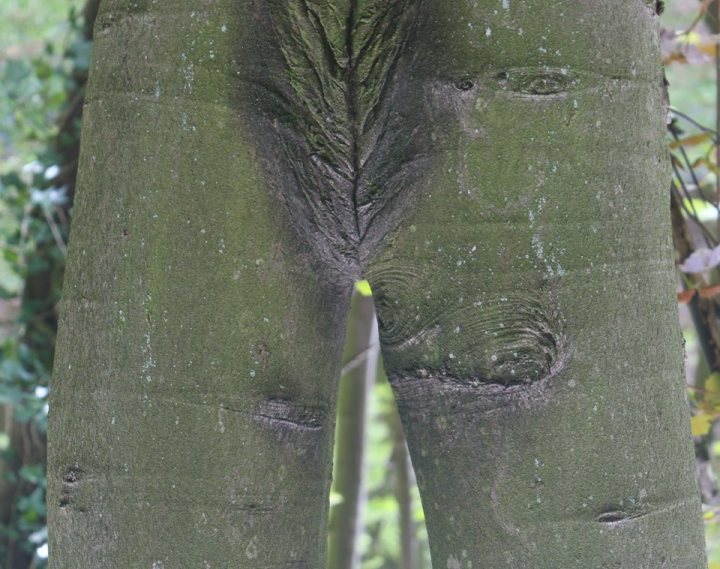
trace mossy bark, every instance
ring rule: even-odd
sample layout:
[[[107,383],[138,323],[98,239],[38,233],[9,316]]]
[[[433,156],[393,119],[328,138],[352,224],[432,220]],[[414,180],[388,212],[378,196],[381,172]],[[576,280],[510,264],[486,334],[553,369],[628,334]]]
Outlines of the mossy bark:
[[[86,112],[78,196],[51,410],[49,497],[52,569],[151,567],[322,567],[325,563],[326,522],[336,381],[352,281],[365,273],[376,294],[385,367],[396,394],[423,498],[435,566],[449,569],[595,567],[701,569],[705,558],[683,385],[681,350],[673,292],[660,64],[654,3],[641,0],[316,1],[197,2],[106,0],[100,8]]]
[[[279,567],[312,568],[325,566],[327,503],[331,472],[335,394],[352,279],[324,279],[306,244],[298,241],[291,229],[290,217],[268,186],[250,129],[235,96],[245,88],[233,50],[236,44],[253,41],[253,3],[138,2],[102,1],[95,29],[93,61],[86,99],[78,187],[50,410],[48,489],[51,565],[52,569]]]
[[[368,277],[377,293],[385,366],[397,395],[423,499],[434,565],[451,569],[487,567],[705,568],[702,526],[685,400],[681,347],[673,287],[662,99],[656,16],[643,1],[494,2],[434,4],[428,30],[418,48],[427,73],[449,78],[436,83],[433,121],[440,163],[428,180],[419,210],[396,231],[370,266]]]

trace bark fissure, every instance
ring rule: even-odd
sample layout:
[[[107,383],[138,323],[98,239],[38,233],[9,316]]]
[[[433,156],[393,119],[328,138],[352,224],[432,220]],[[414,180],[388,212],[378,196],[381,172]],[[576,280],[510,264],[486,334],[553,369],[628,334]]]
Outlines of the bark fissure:
[[[348,61],[345,76],[349,116],[352,145],[351,155],[352,173],[352,202],[355,221],[356,237],[359,241],[362,237],[362,233],[358,197],[361,170],[359,156],[359,134],[357,90],[356,64],[353,33],[358,5],[357,0],[350,0],[350,6],[346,30],[346,45]]]
[[[271,428],[293,432],[314,431],[322,431],[327,414],[321,409],[297,404],[289,400],[277,399],[270,399],[262,402],[252,412],[226,405],[221,405],[220,408],[225,411],[242,415],[248,415],[257,423],[266,425]]]
[[[606,524],[612,526],[645,516],[645,512],[629,512],[622,510],[611,510],[602,513],[598,516],[597,521],[602,524]]]
[[[264,112],[270,122],[275,144],[282,149],[282,156],[272,163],[273,170],[279,165],[286,173],[279,193],[292,210],[308,211],[308,216],[293,216],[297,229],[324,261],[342,269],[352,266],[359,275],[363,261],[391,227],[393,223],[377,224],[376,218],[408,184],[409,172],[420,163],[415,150],[409,151],[408,137],[413,128],[412,121],[393,122],[392,114],[398,114],[394,92],[398,89],[397,64],[413,26],[413,7],[410,0],[390,4],[378,1],[363,3],[353,0],[334,6],[309,0],[294,0],[267,8],[285,70],[274,87],[266,87],[274,96],[265,100]],[[384,217],[393,218],[400,214],[387,213]]]

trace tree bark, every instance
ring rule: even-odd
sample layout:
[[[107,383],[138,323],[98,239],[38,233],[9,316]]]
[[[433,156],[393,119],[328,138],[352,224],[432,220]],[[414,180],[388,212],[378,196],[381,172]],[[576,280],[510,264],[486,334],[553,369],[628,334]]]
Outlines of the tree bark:
[[[335,457],[333,489],[341,498],[341,502],[331,508],[329,523],[328,568],[333,569],[357,569],[360,565],[360,554],[358,541],[363,531],[363,513],[367,498],[365,486],[365,470],[367,410],[369,396],[375,381],[379,351],[377,327],[372,297],[356,292],[352,299],[343,361],[346,370],[340,380],[335,445]]]
[[[402,225],[370,267],[368,278],[376,292],[385,367],[398,399],[422,496],[434,565],[451,569],[486,567],[568,567],[705,568],[702,523],[689,433],[672,273],[669,218],[665,191],[668,185],[656,16],[643,2],[510,2],[434,3],[419,57],[431,71],[459,80],[457,93],[447,88],[437,104],[433,123],[443,163],[428,180],[420,210]]]
[[[233,46],[254,40],[253,3],[178,4],[173,0],[150,2],[102,1],[95,29],[93,60],[85,107],[79,178],[50,411],[48,489],[51,567],[57,569],[151,567],[315,568],[326,565],[327,503],[331,472],[334,405],[352,277],[328,278],[291,230],[290,215],[280,204],[262,173],[257,149],[236,94],[248,91],[237,74],[250,64],[236,61]]]
[[[495,0],[432,2],[425,0],[279,0],[201,3],[106,1],[100,6],[86,110],[79,187],[50,416],[49,516],[52,569],[151,567],[324,567],[335,390],[352,281],[366,274],[376,294],[386,369],[395,391],[424,502],[434,564],[447,569],[597,567],[700,569],[704,563],[702,527],[692,459],[672,277],[657,20],[653,2],[642,0]]]

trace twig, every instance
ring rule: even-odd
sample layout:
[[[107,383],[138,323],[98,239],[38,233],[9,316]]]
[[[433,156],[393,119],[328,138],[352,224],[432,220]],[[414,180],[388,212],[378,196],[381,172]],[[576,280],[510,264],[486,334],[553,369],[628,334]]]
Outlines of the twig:
[[[712,142],[718,144],[717,131],[709,127],[703,125],[685,113],[680,111],[674,107],[670,107],[670,111],[674,114],[685,120],[689,122],[701,130],[708,133],[715,135],[715,138],[712,139]]]
[[[703,0],[702,4],[699,8],[698,13],[693,21],[689,27],[682,31],[676,33],[676,38],[684,35],[689,35],[694,29],[702,20],[705,13],[708,9],[712,1],[713,0]]]
[[[54,239],[63,256],[67,256],[67,246],[64,241],[57,225],[55,221],[52,217],[47,209],[43,207],[42,210],[45,218],[51,230]]]

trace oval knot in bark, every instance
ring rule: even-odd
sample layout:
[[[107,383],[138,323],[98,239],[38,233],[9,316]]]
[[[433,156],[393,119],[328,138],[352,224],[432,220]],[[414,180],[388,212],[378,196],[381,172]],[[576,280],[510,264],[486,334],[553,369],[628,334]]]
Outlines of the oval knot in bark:
[[[469,386],[493,384],[507,386],[533,383],[555,375],[566,360],[562,322],[549,295],[542,293],[510,293],[472,302],[465,302],[437,313],[422,321],[416,320],[414,311],[395,303],[384,285],[376,286],[380,330],[383,342],[386,365],[391,374],[431,377]]]

